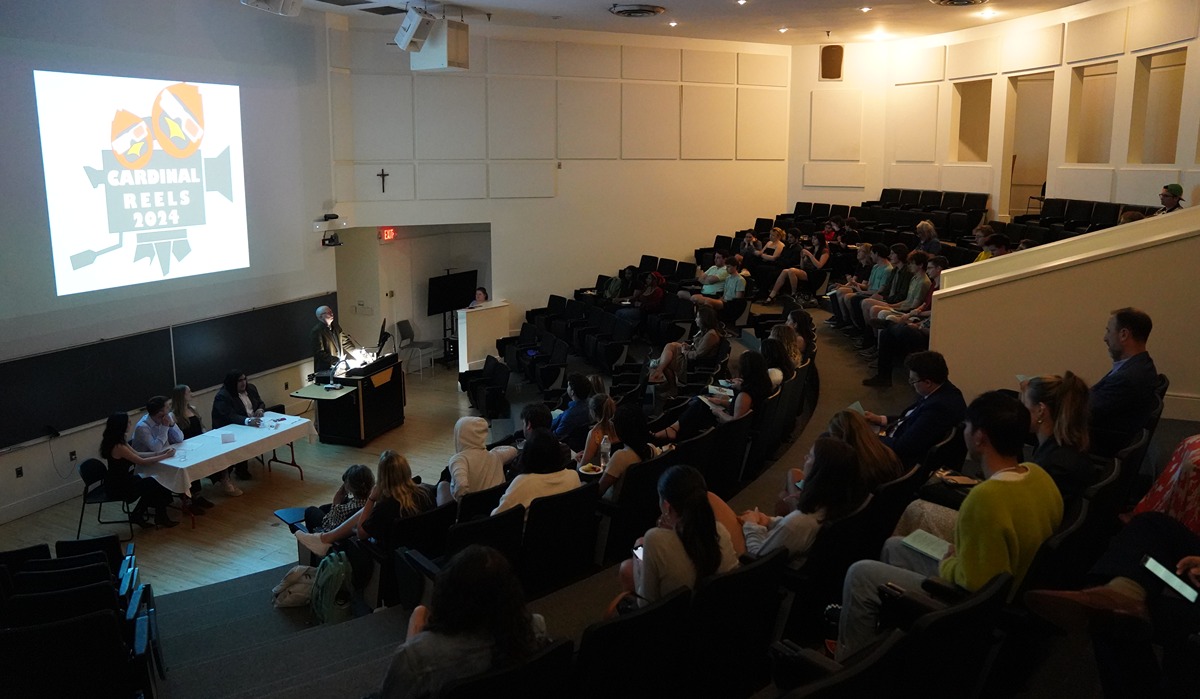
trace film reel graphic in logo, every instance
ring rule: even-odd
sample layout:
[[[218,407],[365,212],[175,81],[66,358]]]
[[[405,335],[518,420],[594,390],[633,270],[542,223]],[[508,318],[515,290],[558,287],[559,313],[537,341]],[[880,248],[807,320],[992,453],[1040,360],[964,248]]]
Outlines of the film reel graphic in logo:
[[[177,158],[186,158],[195,152],[199,147],[204,135],[202,100],[198,89],[193,85],[179,83],[166,88],[159,93],[154,102],[151,121],[156,140],[165,153]]]
[[[180,262],[191,253],[187,227],[206,224],[205,192],[216,192],[233,202],[232,178],[229,147],[214,157],[204,157],[200,150],[205,131],[202,97],[198,86],[177,82],[161,90],[155,97],[148,119],[122,108],[115,113],[111,125],[111,151],[101,151],[101,168],[83,167],[93,188],[105,188],[109,230],[117,239],[95,249],[85,249],[69,257],[72,268],[77,269],[93,264],[99,256],[121,249],[125,246],[124,233],[135,233],[134,263],[141,260],[157,261],[163,277],[169,274],[172,259]]]

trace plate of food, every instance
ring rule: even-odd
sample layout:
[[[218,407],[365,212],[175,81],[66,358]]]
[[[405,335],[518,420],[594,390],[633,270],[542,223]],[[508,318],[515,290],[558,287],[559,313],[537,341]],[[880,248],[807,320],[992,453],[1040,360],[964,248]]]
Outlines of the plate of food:
[[[577,467],[580,473],[592,476],[601,474],[603,470],[599,465],[588,463],[590,464],[582,464]]]

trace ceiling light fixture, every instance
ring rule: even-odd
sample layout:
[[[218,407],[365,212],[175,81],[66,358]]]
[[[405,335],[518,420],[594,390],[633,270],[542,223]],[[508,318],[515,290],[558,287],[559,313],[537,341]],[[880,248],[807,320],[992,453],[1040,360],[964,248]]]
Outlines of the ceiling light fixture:
[[[677,26],[677,22],[673,21],[672,21],[668,23],[670,27],[675,27]]]
[[[788,27],[783,27],[778,29],[778,31],[781,33],[785,33],[788,31]]]
[[[999,13],[995,10],[991,8],[982,10],[978,13],[980,17],[986,19],[990,19],[996,17]]]
[[[931,3],[940,6],[957,7],[966,6],[981,5],[987,3],[989,0],[930,0]]]
[[[863,13],[867,13],[871,11],[873,9],[870,7],[861,7],[860,10]]]
[[[618,16],[630,18],[638,18],[649,17],[661,14],[665,12],[666,8],[657,5],[643,4],[614,4],[607,10],[611,13]]]
[[[741,5],[745,5],[747,1],[748,0],[737,0],[737,4]]]

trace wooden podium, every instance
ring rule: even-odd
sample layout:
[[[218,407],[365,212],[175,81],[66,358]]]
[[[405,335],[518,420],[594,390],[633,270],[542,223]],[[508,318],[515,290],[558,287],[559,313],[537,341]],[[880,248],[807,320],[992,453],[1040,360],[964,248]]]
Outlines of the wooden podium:
[[[317,429],[320,441],[324,443],[361,447],[384,432],[403,424],[406,399],[402,365],[396,354],[388,354],[365,366],[337,377],[336,381],[343,387],[338,390],[327,390],[323,384],[313,384],[291,393],[293,397],[316,400],[317,405]]]
[[[482,367],[487,356],[495,353],[496,339],[509,336],[509,324],[510,304],[505,300],[497,300],[484,303],[474,308],[456,310],[456,327],[458,358],[458,371],[463,372]]]

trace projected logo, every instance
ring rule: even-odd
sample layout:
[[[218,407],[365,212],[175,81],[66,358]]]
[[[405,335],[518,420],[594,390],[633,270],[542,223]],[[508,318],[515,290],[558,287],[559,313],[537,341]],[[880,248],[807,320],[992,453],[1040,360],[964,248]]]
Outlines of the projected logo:
[[[164,89],[155,98],[150,116],[144,119],[126,110],[119,110],[112,119],[112,147],[100,153],[102,168],[84,167],[92,187],[105,187],[109,232],[119,235],[114,245],[100,250],[86,249],[71,256],[72,269],[78,269],[93,264],[99,256],[123,248],[125,233],[135,233],[134,263],[144,259],[157,262],[163,276],[169,273],[172,259],[183,260],[191,251],[186,227],[206,224],[204,191],[216,192],[233,201],[228,147],[213,158],[204,158],[200,149],[204,138],[203,102],[198,87],[179,82]]]

